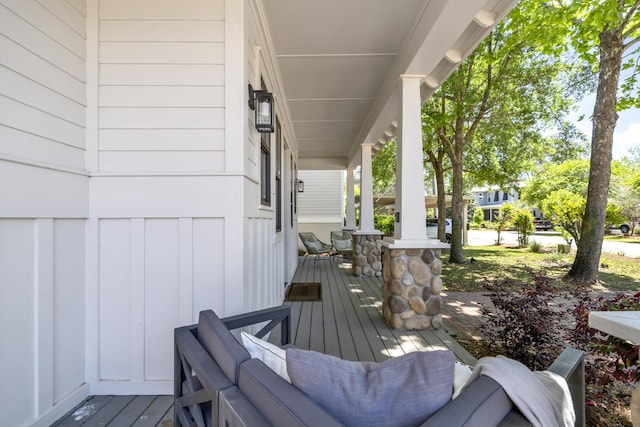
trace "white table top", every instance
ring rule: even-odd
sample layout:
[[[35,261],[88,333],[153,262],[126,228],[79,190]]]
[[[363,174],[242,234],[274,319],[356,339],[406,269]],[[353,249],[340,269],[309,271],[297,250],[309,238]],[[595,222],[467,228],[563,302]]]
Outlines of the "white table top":
[[[600,312],[589,312],[589,327],[605,332],[610,335],[633,342],[640,345],[640,311],[620,311],[618,312],[606,311]]]

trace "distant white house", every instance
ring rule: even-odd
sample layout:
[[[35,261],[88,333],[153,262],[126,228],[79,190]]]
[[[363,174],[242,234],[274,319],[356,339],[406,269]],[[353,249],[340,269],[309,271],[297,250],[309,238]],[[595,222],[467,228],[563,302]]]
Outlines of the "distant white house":
[[[91,394],[173,394],[173,329],[196,321],[199,311],[210,308],[225,316],[281,304],[285,285],[297,270],[298,227],[337,226],[340,200],[315,199],[313,171],[347,172],[347,219],[354,210],[352,170],[362,165],[361,231],[373,231],[371,157],[393,136],[398,134],[402,183],[395,191],[402,203],[397,239],[419,244],[424,230],[420,106],[515,4],[517,0],[402,0],[327,0],[319,1],[249,0],[0,0],[0,339],[3,344],[0,359],[0,413],[8,426],[47,426]],[[255,89],[273,94],[274,133],[257,132],[256,123],[269,109],[254,108]],[[297,180],[305,180],[304,193],[297,193]]]
[[[519,193],[515,190],[505,191],[498,186],[492,186],[488,187],[477,187],[472,189],[472,193],[478,206],[484,211],[484,221],[494,221],[502,205],[508,203],[512,204],[520,200]],[[531,210],[534,219],[542,219],[543,215],[538,207],[532,207]]]
[[[515,190],[505,191],[497,186],[492,186],[488,187],[480,187],[471,189],[477,204],[484,212],[484,220],[489,221],[493,221],[498,213],[501,206],[506,203],[512,203],[519,200],[519,195]]]

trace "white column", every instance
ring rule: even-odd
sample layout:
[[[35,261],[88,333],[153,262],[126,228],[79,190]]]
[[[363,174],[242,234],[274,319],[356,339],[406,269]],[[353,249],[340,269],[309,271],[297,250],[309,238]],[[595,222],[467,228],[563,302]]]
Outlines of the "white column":
[[[400,104],[398,125],[396,199],[396,211],[397,219],[394,236],[396,240],[408,241],[427,240],[425,221],[426,216],[424,186],[424,175],[422,141],[420,85],[425,76],[418,75],[402,75],[400,82]]]
[[[360,200],[360,232],[368,232],[375,231],[374,225],[373,206],[373,190],[372,167],[372,144],[364,143],[361,147],[361,177]]]
[[[346,171],[347,176],[346,181],[347,190],[346,211],[346,222],[345,229],[350,230],[356,230],[356,217],[355,204],[354,183],[353,168],[349,167]]]

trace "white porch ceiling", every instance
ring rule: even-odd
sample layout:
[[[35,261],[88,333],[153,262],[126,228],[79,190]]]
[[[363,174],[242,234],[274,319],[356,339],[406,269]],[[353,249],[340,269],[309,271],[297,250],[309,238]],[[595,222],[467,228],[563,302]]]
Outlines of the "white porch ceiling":
[[[459,59],[468,55],[518,0],[287,0],[263,0],[262,4],[280,76],[298,147],[299,167],[303,169],[345,168],[359,164],[360,144],[384,142],[384,132],[394,133],[393,122],[398,116],[396,86],[401,74],[418,74],[427,76],[421,94],[425,100],[459,64]]]

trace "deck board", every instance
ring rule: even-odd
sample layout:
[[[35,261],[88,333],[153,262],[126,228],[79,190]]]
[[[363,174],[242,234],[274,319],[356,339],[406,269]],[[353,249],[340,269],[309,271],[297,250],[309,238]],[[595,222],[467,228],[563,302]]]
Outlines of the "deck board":
[[[321,257],[317,262],[310,260],[304,263],[300,262],[292,282],[320,282],[322,286],[322,301],[287,302],[291,307],[291,342],[298,348],[316,350],[348,360],[373,361],[381,362],[390,358],[414,351],[426,351],[438,349],[450,349],[461,362],[474,365],[475,359],[443,329],[435,331],[408,331],[391,329],[382,317],[381,279],[376,277],[353,277],[349,263],[340,263],[328,257]],[[57,427],[80,426],[152,426],[169,427],[173,425],[172,396],[91,396],[76,411],[61,419],[53,426]],[[271,336],[272,341],[279,341],[279,331]]]

